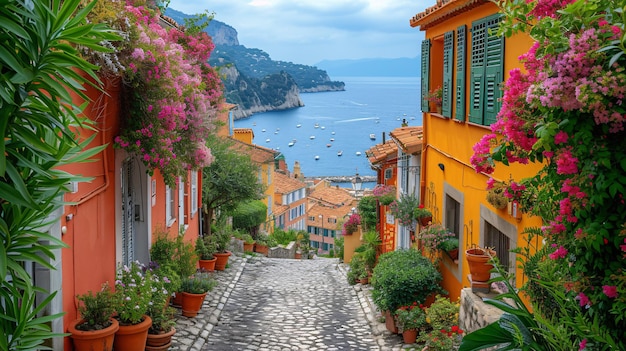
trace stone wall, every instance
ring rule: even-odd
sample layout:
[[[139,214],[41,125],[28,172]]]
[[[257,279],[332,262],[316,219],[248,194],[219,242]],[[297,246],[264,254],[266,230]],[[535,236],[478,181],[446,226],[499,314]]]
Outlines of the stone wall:
[[[498,320],[504,311],[483,302],[483,297],[473,293],[471,288],[464,288],[461,292],[461,301],[459,317],[459,327],[468,333],[481,328]],[[492,297],[485,294],[480,294],[485,297]]]
[[[281,246],[269,248],[268,253],[268,257],[271,258],[286,258],[293,259],[295,258],[295,254],[296,248],[295,241],[291,241],[286,247],[279,247]]]

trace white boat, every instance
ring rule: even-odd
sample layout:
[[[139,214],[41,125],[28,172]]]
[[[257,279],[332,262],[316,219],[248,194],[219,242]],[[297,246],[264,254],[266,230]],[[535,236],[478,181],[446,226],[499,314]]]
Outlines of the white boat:
[[[336,140],[333,138],[331,138],[330,141],[333,142]]]
[[[337,152],[337,156],[342,156],[343,152],[341,150]]]
[[[315,139],[315,137],[316,136],[312,135],[310,137],[311,140]]]
[[[262,132],[266,132],[266,129],[262,129]]]
[[[317,123],[315,123],[314,128],[319,128],[319,124]]]
[[[325,145],[328,147],[331,147],[331,144],[330,143]]]
[[[289,142],[288,145],[290,147],[292,147],[294,144],[294,142]]]
[[[361,156],[361,152],[359,151],[357,151],[356,154],[356,156]]]
[[[331,134],[334,135],[335,135],[335,131],[332,131]]]
[[[301,124],[297,124],[296,127],[299,128],[301,127]]]
[[[276,131],[280,131],[280,128],[276,128]]]
[[[269,137],[267,140],[266,138],[266,142],[270,142],[270,141]]]
[[[315,156],[315,160],[319,160],[320,157],[317,155]]]
[[[325,126],[321,126],[320,129],[324,130],[325,128]]]
[[[275,131],[274,134],[278,134],[278,131]]]
[[[376,137],[374,133],[371,133],[369,136],[371,140],[376,140]]]

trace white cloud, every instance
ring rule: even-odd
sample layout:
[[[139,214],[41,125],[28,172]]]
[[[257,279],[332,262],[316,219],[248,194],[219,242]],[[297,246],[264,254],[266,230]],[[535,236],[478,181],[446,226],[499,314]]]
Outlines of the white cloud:
[[[258,48],[268,52],[273,59],[305,64],[314,64],[324,59],[346,59],[388,57],[414,57],[419,55],[419,43],[424,34],[417,29],[409,27],[409,19],[431,4],[405,0],[213,0],[209,1],[195,0],[171,0],[170,8],[189,14],[199,13],[204,11],[215,12],[215,19],[232,26],[238,31],[239,42],[247,47]]]

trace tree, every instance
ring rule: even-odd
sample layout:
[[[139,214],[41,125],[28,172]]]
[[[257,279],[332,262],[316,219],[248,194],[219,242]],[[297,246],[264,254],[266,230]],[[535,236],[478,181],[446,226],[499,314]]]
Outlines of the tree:
[[[72,100],[72,93],[88,100],[81,91],[87,82],[82,71],[99,83],[95,71],[98,67],[87,62],[76,49],[77,44],[95,51],[106,51],[98,44],[106,40],[118,40],[105,24],[87,24],[85,18],[94,6],[95,1],[78,10],[81,0],[52,1],[24,1],[7,0],[0,8],[0,65],[2,73],[0,92],[0,152],[0,293],[0,350],[41,350],[50,348],[41,345],[46,340],[60,335],[51,332],[50,322],[61,315],[46,315],[45,309],[56,294],[34,286],[33,279],[24,267],[33,262],[49,269],[55,269],[47,262],[55,260],[54,250],[64,246],[63,242],[47,234],[47,227],[59,220],[55,217],[63,205],[63,194],[68,190],[66,184],[84,179],[60,170],[59,166],[88,160],[102,148],[86,149],[91,139],[85,140],[76,132],[77,128],[89,128],[89,121],[80,116],[81,109]],[[44,301],[36,303],[36,294],[39,290],[48,296]]]
[[[203,168],[203,212],[204,216],[203,233],[207,235],[211,235],[211,226],[217,209],[227,212],[233,211],[241,203],[253,200],[259,200],[263,198],[265,189],[263,185],[259,183],[258,178],[259,166],[252,161],[249,156],[233,150],[231,141],[213,135],[207,142],[216,160],[210,166]]]

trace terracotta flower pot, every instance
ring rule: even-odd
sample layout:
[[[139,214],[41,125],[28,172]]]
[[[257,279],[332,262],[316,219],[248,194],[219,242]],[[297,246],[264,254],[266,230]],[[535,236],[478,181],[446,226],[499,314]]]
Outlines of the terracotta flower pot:
[[[167,350],[171,345],[171,340],[176,331],[176,329],[172,327],[170,331],[165,333],[154,334],[148,333],[145,350],[148,351],[156,351]]]
[[[105,329],[89,331],[84,331],[76,329],[76,326],[84,322],[84,320],[80,320],[78,319],[71,322],[68,327],[68,332],[71,333],[71,337],[75,351],[111,351],[113,347],[114,337],[119,328],[119,322],[111,317],[111,325]]]
[[[243,248],[244,252],[253,252],[254,247],[254,243],[252,243],[248,244],[244,242],[243,244]]]
[[[416,342],[417,336],[417,330],[415,329],[411,329],[407,330],[404,330],[402,333],[403,340],[405,344],[412,344]]]
[[[216,265],[217,259],[216,257],[212,257],[214,258],[209,260],[204,260],[200,259],[199,262],[199,267],[205,271],[210,272],[214,271]]]
[[[183,298],[181,307],[182,309],[182,315],[191,318],[196,316],[201,308],[207,293],[198,294],[183,292],[182,294]]]
[[[269,249],[267,245],[263,245],[256,243],[254,248],[255,252],[256,252],[265,256],[269,255],[268,254]]]
[[[171,300],[172,305],[175,306],[181,306],[182,302],[182,292],[176,292]]]
[[[478,248],[474,248],[466,250],[466,258],[470,271],[472,281],[487,282],[490,278],[490,271],[494,265],[487,263],[490,258],[484,249]],[[490,252],[494,257],[495,252]]]
[[[214,252],[214,257],[216,257],[217,261],[215,265],[215,270],[221,271],[224,270],[228,262],[229,257],[231,254],[230,250],[225,252],[215,253]]]
[[[395,319],[393,315],[389,310],[385,311],[385,324],[388,331],[394,334],[398,334],[398,328],[396,324]]]
[[[428,216],[424,217],[421,217],[418,219],[421,225],[423,226],[427,226],[432,220],[432,216]]]
[[[114,346],[114,350],[135,351],[145,351],[148,330],[152,324],[150,316],[144,315],[144,320],[138,324],[128,325],[120,325],[119,330],[115,333]]]

